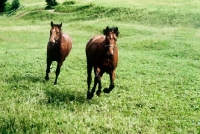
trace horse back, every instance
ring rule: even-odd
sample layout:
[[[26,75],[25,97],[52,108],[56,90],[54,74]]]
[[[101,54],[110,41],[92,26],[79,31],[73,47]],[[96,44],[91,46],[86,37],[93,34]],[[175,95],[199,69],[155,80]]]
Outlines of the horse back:
[[[87,60],[91,62],[94,62],[96,58],[100,55],[102,50],[103,50],[103,46],[105,41],[105,36],[99,35],[95,35],[97,36],[92,37],[89,41],[86,46],[86,52]]]

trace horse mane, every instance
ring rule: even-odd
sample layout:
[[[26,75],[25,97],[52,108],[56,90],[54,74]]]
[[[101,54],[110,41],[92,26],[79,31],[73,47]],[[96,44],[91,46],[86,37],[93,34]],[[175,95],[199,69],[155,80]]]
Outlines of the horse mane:
[[[118,28],[119,27],[111,27],[111,28],[107,26],[106,29],[103,30],[103,34],[106,35],[109,33],[107,32],[114,32],[116,35],[117,37],[119,33]]]
[[[53,29],[53,25],[54,26],[59,28],[61,33],[62,33],[62,29],[61,26],[62,28],[62,23],[60,24],[54,24],[51,20],[51,26]]]

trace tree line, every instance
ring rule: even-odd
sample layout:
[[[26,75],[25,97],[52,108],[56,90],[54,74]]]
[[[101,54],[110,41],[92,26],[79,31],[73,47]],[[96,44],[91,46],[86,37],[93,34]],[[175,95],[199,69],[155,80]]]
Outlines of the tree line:
[[[8,2],[6,1],[8,0],[0,0],[0,12],[3,12],[11,10],[15,10],[19,8],[20,6],[19,0],[13,0],[11,4]],[[56,0],[45,0],[47,4],[46,9],[48,9],[52,8],[58,4]]]
[[[0,0],[0,12],[3,12],[11,10],[17,10],[15,9],[19,8],[20,4],[18,0],[13,0],[11,4],[6,1],[8,0]]]

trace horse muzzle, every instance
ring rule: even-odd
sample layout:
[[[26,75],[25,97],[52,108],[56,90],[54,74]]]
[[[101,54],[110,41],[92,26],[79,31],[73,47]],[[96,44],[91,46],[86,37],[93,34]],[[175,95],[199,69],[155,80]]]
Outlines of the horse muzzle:
[[[54,46],[55,44],[55,42],[49,41],[49,43],[47,43],[51,46]]]
[[[111,57],[109,58],[113,57],[114,51],[114,46],[110,44],[111,45],[107,45],[104,47],[109,47],[108,50],[107,54],[106,52],[107,57]]]
[[[112,56],[114,53],[112,49],[108,51],[107,54],[108,55]]]
[[[113,53],[108,52],[107,51],[106,56],[108,59],[112,59],[113,57]]]

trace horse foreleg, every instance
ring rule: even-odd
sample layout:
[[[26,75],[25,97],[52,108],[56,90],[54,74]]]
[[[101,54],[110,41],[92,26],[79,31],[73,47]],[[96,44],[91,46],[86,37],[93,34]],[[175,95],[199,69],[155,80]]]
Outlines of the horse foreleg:
[[[50,67],[52,63],[52,61],[48,59],[47,60],[47,64],[46,73],[45,80],[49,80]]]
[[[56,77],[54,83],[55,86],[57,84],[57,80],[60,73],[60,69],[62,65],[62,62],[60,62],[57,64],[56,73]]]
[[[109,72],[110,80],[110,84],[109,88],[104,88],[103,92],[105,93],[109,93],[114,89],[115,85],[114,84],[115,74],[115,70],[113,70],[113,72],[112,70],[110,74]]]

